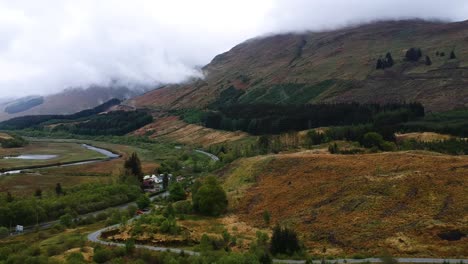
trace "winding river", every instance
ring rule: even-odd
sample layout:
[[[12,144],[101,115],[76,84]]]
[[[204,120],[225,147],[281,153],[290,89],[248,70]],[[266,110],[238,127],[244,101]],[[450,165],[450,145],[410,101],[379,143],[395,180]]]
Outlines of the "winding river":
[[[106,161],[120,157],[121,156],[117,154],[105,149],[100,148],[86,144],[81,144],[82,147],[90,150],[95,151],[106,156],[106,158],[104,159],[95,159],[91,160],[81,161],[72,162],[64,164],[54,164],[48,165],[36,166],[33,168],[29,168],[32,169],[50,168],[57,167],[62,167],[79,165],[86,164],[101,162]],[[0,176],[4,175],[17,174],[21,173],[28,170],[29,169],[23,169],[19,170],[10,170],[2,172],[0,172]],[[19,157],[26,156],[30,157],[27,159],[35,159],[34,156],[43,156],[41,155],[21,155]],[[41,157],[37,159],[45,159]],[[11,158],[15,158],[13,157],[8,157]]]

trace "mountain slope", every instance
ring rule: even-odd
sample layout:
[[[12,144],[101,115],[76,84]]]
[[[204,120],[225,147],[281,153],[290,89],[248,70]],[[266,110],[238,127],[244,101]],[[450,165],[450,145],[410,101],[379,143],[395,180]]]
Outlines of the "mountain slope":
[[[0,105],[0,121],[6,120],[16,117],[30,115],[39,115],[58,114],[63,115],[75,113],[79,111],[95,107],[113,98],[124,99],[132,97],[141,94],[141,91],[131,89],[124,87],[107,87],[93,86],[86,89],[79,88],[67,89],[59,93],[41,97],[42,100],[40,104],[30,105],[27,107],[15,107],[23,111],[8,111],[12,106],[16,106],[20,102],[24,101],[29,102],[27,97],[10,102],[5,102]]]
[[[196,108],[236,102],[247,103],[258,103],[262,102],[283,103],[344,102],[348,101],[369,102],[420,101],[428,110],[439,111],[468,106],[468,37],[468,21],[455,23],[430,22],[417,20],[380,22],[325,32],[312,32],[271,36],[249,40],[216,57],[203,68],[205,79],[192,81],[184,84],[171,85],[149,92],[130,101],[132,105],[159,108]],[[382,70],[375,70],[377,59],[385,56],[387,52],[391,53],[395,63],[393,67]],[[423,57],[419,62],[408,62],[404,60],[405,51],[412,47],[421,48]],[[431,58],[432,66],[425,65],[424,59],[427,54]],[[455,51],[457,59],[449,59],[449,53]],[[443,52],[445,56],[435,55]]]

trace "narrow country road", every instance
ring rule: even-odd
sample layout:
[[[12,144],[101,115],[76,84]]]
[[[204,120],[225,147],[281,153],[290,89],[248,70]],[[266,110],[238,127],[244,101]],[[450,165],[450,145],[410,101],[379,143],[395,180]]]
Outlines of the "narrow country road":
[[[202,150],[194,150],[197,152],[205,155],[209,157],[214,161],[218,161],[220,160],[219,157],[216,156],[216,155],[206,152]]]
[[[455,264],[464,263],[468,264],[468,259],[452,259],[430,258],[395,258],[398,262],[403,263],[453,263]],[[125,247],[125,244],[121,243],[104,241],[100,239],[101,234],[106,231],[118,228],[120,224],[115,225],[103,228],[89,234],[87,237],[89,241],[109,246]],[[183,250],[178,248],[162,247],[153,246],[136,244],[135,247],[138,248],[142,248],[154,251],[165,252],[169,251],[170,252],[179,254],[179,253],[183,252],[188,255],[197,256],[201,254],[198,252],[187,250]],[[379,263],[383,261],[378,258],[367,258],[365,259],[340,259],[326,260],[327,262],[332,263]],[[274,259],[273,262],[275,263],[294,264],[303,264],[307,261],[303,260],[286,260]],[[164,197],[168,192],[154,196],[153,199],[157,197]],[[313,263],[320,264],[322,260],[314,260]],[[137,216],[129,220],[129,222],[134,220],[140,216]]]

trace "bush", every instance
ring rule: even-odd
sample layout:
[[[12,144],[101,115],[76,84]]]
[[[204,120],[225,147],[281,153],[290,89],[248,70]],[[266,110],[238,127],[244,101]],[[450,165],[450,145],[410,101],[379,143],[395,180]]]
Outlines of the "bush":
[[[183,200],[185,201],[180,201],[173,203],[173,205],[174,209],[177,214],[189,214],[193,212],[193,208],[192,203],[188,200]]]
[[[148,207],[151,203],[151,201],[147,195],[140,195],[140,196],[136,201],[137,205],[139,209],[144,209]]]
[[[178,201],[186,199],[186,194],[184,189],[180,183],[176,182],[169,186],[169,199],[172,201]]]
[[[270,249],[273,254],[283,254],[292,255],[295,253],[300,251],[301,249],[297,235],[294,231],[288,228],[284,227],[276,226],[273,231],[273,236],[272,234]]]
[[[71,226],[73,221],[73,217],[69,214],[66,214],[64,215],[59,218],[60,224],[66,227],[70,227]]]
[[[1,228],[0,226],[0,238],[4,238],[8,236],[9,235],[9,231],[8,228],[2,226]]]
[[[379,134],[375,132],[369,132],[364,135],[363,144],[366,148],[370,148],[375,147],[380,148],[383,142],[384,141],[382,136]]]
[[[112,256],[111,251],[105,248],[96,248],[95,252],[94,253],[93,260],[97,263],[104,263],[110,260]]]
[[[227,197],[225,192],[214,177],[208,177],[202,185],[192,197],[194,210],[205,215],[218,216],[226,211],[228,203]]]

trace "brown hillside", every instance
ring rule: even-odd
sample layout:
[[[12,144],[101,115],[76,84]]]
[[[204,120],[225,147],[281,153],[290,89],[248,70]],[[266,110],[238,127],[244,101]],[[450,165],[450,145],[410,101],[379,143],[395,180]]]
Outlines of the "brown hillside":
[[[150,92],[131,101],[134,105],[168,108],[197,108],[204,107],[217,100],[225,89],[237,89],[240,96],[237,102],[250,103],[264,102],[281,103],[334,102],[349,101],[372,102],[420,101],[430,110],[440,111],[468,105],[468,37],[468,22],[448,23],[441,23],[414,20],[406,21],[381,22],[326,32],[309,32],[301,34],[288,34],[271,36],[249,40],[216,57],[203,68],[206,76],[204,80],[194,81],[179,85],[171,85]],[[376,60],[390,51],[396,64],[391,68],[384,70],[375,70]],[[418,64],[404,61],[405,51],[412,47],[422,48],[423,58]],[[427,54],[434,63],[430,66],[424,65],[424,58]],[[450,50],[455,50],[458,59],[449,60]],[[444,57],[436,56],[437,51],[446,53]]]
[[[249,134],[242,132],[232,132],[216,130],[193,124],[189,124],[175,116],[168,116],[164,117],[157,117],[154,122],[147,125],[133,132],[132,134],[141,136],[145,135],[155,139],[164,139],[190,145],[200,145],[204,147],[228,141],[233,141],[241,139],[247,136]]]
[[[392,255],[407,256],[468,257],[468,237],[455,241],[442,240],[437,234],[449,231],[459,231],[468,234],[468,157],[460,156],[449,156],[426,153],[399,152],[359,155],[304,154],[299,153],[268,156],[261,159],[257,157],[238,161],[225,175],[225,187],[230,198],[231,209],[244,221],[257,226],[264,226],[262,214],[266,210],[271,213],[271,223],[289,224],[297,230],[308,249],[318,254],[326,246],[328,254],[349,255],[357,253],[373,255],[382,254],[382,249],[388,249]]]

